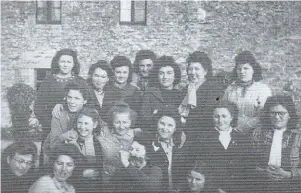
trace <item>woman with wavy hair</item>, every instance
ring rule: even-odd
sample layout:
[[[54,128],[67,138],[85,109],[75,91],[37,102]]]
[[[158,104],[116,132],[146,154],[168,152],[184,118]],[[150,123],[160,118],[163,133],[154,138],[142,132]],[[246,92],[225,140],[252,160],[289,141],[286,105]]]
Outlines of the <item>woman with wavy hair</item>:
[[[40,122],[43,128],[43,139],[45,139],[50,132],[51,124],[52,110],[56,104],[62,104],[65,96],[64,93],[64,89],[65,85],[71,82],[77,82],[81,84],[86,84],[84,79],[78,75],[80,70],[80,65],[77,58],[77,54],[74,50],[68,49],[62,49],[56,53],[52,60],[51,67],[51,74],[45,78],[38,89],[37,98],[35,106],[36,115]]]
[[[263,79],[261,67],[253,55],[250,51],[244,51],[235,56],[235,68],[233,69],[232,76],[233,83],[226,89],[223,99],[234,103],[237,105],[239,110],[238,125],[237,129],[243,133],[251,137],[254,129],[259,127],[259,118],[261,110],[263,107],[267,98],[272,95],[271,89],[265,84],[260,81]]]

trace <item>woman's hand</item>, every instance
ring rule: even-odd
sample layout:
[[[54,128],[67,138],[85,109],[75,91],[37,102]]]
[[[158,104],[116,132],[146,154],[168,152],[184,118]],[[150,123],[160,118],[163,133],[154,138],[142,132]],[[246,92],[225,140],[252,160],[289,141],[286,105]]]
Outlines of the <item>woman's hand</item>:
[[[83,177],[93,179],[97,179],[100,175],[99,171],[96,169],[85,169],[83,172]]]
[[[77,132],[72,129],[72,130],[66,132],[60,136],[60,140],[63,141],[65,141],[67,143],[76,143],[76,141],[78,137],[78,136]]]
[[[277,181],[285,179],[290,179],[292,174],[290,171],[286,171],[279,167],[275,166],[268,166],[267,169],[268,175],[270,179]]]
[[[61,112],[63,109],[63,105],[61,104],[56,104],[54,108],[53,107],[52,116],[56,118],[60,118],[61,114]]]
[[[129,164],[130,153],[126,151],[122,150],[118,151],[120,152],[121,161],[123,165],[123,166],[127,168],[128,167],[130,163]]]

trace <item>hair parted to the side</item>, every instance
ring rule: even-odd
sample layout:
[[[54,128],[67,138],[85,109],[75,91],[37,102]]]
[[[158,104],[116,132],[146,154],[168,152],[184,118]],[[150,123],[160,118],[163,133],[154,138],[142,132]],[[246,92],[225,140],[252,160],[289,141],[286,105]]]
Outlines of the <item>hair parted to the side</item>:
[[[232,127],[234,128],[237,127],[238,117],[239,111],[237,105],[235,103],[228,101],[222,100],[222,101],[218,103],[218,105],[213,109],[212,116],[215,109],[219,108],[223,108],[227,109],[230,113],[232,117],[231,126]]]
[[[78,75],[80,71],[80,66],[79,62],[77,58],[77,52],[71,49],[66,49],[59,50],[53,58],[51,64],[51,73],[54,74],[58,74],[60,71],[59,65],[59,61],[61,56],[66,55],[72,56],[73,60],[74,66],[72,70],[72,72],[76,75]]]
[[[32,142],[18,141],[20,142],[16,142],[10,145],[4,150],[2,159],[5,160],[8,156],[12,158],[17,153],[21,155],[33,155],[34,162],[37,158],[37,146]]]
[[[173,67],[175,79],[173,84],[174,86],[181,82],[181,71],[179,65],[177,64],[172,56],[167,56],[163,55],[155,60],[154,63],[154,67],[151,71],[149,77],[149,82],[150,86],[160,88],[159,77],[158,79],[159,72],[162,67],[166,67],[170,66],[172,69]]]
[[[103,127],[104,127],[108,126],[106,124],[101,118],[97,110],[96,110],[92,108],[87,107],[83,107],[77,114],[77,119],[83,116],[86,116],[91,118],[94,123],[97,123],[97,127],[93,130],[93,135],[99,135],[101,131],[102,126]]]
[[[133,64],[134,68],[134,72],[138,74],[139,72],[139,63],[141,60],[148,59],[152,60],[153,62],[153,64],[156,59],[156,54],[151,50],[139,50],[141,51],[137,52],[134,63]]]
[[[248,64],[252,67],[254,71],[253,78],[252,80],[255,82],[257,82],[263,79],[262,73],[262,69],[260,65],[257,61],[256,59],[250,51],[243,51],[236,55],[235,60],[235,67],[232,72],[232,82],[238,81],[237,70],[239,65],[244,64]]]
[[[129,76],[127,82],[131,82],[132,81],[132,77],[133,69],[131,61],[127,57],[118,55],[116,56],[111,60],[110,65],[111,66],[113,75],[114,75],[114,72],[116,68],[126,66],[129,68]]]
[[[111,78],[112,76],[112,70],[108,62],[104,60],[100,60],[90,66],[88,73],[88,74],[90,77],[90,79],[96,69],[99,68],[105,71],[106,71],[108,77]]]
[[[268,130],[272,129],[272,124],[270,120],[270,108],[275,106],[280,105],[284,107],[288,112],[290,118],[289,119],[287,124],[287,128],[288,130],[295,129],[299,118],[298,117],[296,111],[295,105],[293,101],[291,96],[283,95],[273,95],[275,96],[268,97],[264,106],[261,113],[260,119],[263,130]]]

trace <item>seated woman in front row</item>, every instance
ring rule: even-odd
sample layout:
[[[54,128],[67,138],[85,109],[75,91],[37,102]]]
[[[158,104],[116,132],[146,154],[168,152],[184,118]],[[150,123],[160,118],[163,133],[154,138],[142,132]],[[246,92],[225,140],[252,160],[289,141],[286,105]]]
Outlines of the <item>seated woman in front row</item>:
[[[236,129],[238,113],[238,110],[236,105],[232,103],[222,103],[214,108],[212,121],[213,123],[211,128],[208,128],[208,132],[205,132],[201,135],[199,144],[195,144],[193,153],[192,151],[190,156],[197,156],[208,164],[214,169],[216,180],[218,184],[218,188],[221,188],[227,192],[236,192],[241,193],[245,192],[245,182],[249,179],[248,176],[252,176],[252,171],[254,171],[255,163],[253,166],[253,155],[251,143],[245,136]]]
[[[85,162],[82,167],[83,171],[83,179],[76,189],[82,192],[94,192],[91,190],[97,190],[101,189],[101,182],[102,160],[102,152],[100,144],[98,138],[99,135],[105,135],[108,131],[107,125],[100,119],[98,112],[94,109],[84,107],[78,114],[76,126],[76,130],[71,130],[63,134],[60,138],[61,142],[66,143],[71,143],[75,145],[79,150],[83,154]]]
[[[176,192],[179,193],[224,193],[226,192],[221,189],[216,188],[216,184],[215,184],[213,175],[212,174],[213,168],[210,168],[207,164],[202,161],[198,160],[196,160],[193,167],[189,168],[187,175],[187,179],[183,183],[183,185],[179,185],[179,187]]]
[[[153,124],[157,126],[157,135],[151,135],[153,138],[148,142],[147,151],[149,154],[152,164],[161,168],[163,173],[162,186],[162,190],[173,190],[173,184],[176,183],[181,182],[183,177],[183,170],[185,167],[187,157],[189,152],[185,152],[183,145],[185,145],[181,138],[182,132],[180,125],[180,115],[176,111],[170,112],[165,111]]]
[[[78,181],[77,177],[79,176],[77,172],[78,167],[81,163],[81,155],[77,148],[72,144],[66,144],[62,146],[56,146],[50,154],[49,152],[50,158],[49,169],[51,174],[43,176],[36,181],[31,187],[28,192],[31,193],[39,193],[43,192],[52,193],[74,193],[76,192],[73,184]]]
[[[261,118],[262,127],[262,131],[260,139],[259,154],[256,155],[258,167],[256,168],[259,174],[256,179],[258,179],[254,186],[254,192],[287,192],[291,193],[296,192],[300,192],[301,188],[301,154],[300,150],[301,140],[301,134],[300,130],[296,130],[296,125],[298,120],[294,103],[291,97],[287,96],[277,95],[268,98],[264,106]]]

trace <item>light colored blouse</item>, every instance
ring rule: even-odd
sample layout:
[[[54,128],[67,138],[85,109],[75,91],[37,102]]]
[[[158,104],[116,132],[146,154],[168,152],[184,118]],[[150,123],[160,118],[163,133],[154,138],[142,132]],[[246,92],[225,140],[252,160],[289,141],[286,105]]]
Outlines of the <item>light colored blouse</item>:
[[[75,193],[75,190],[73,186],[68,184],[65,184],[65,186],[63,186],[48,175],[47,175],[38,179],[31,187],[28,192],[31,193]]]
[[[238,121],[238,125],[237,129],[245,133],[259,126],[259,118],[260,112],[264,105],[268,97],[272,96],[272,91],[267,85],[260,82],[255,82],[251,85],[245,88],[241,86],[234,82],[226,90],[223,99],[224,100],[234,103],[237,105],[239,112]]]

